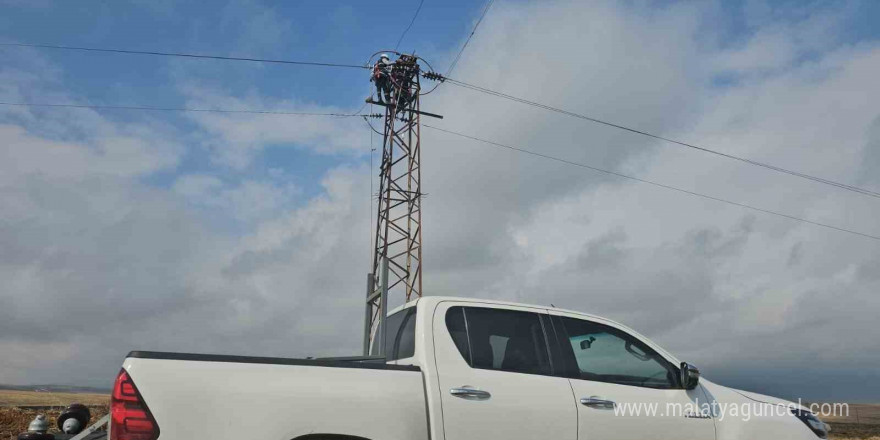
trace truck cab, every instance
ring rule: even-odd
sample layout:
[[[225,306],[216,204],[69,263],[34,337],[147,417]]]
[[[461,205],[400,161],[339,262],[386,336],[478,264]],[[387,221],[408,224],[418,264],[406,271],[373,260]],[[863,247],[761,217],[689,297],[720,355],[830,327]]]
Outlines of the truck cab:
[[[625,417],[615,413],[615,407],[625,404],[666,406],[666,402],[685,405],[709,400],[701,387],[686,389],[680,382],[679,361],[631,329],[599,317],[547,307],[451,298],[428,298],[421,307],[432,315],[422,317],[423,328],[414,330],[424,350],[415,354],[413,360],[435,374],[427,376],[436,391],[436,397],[428,401],[439,403],[432,411],[443,415],[442,438],[459,440],[482,439],[526,439],[545,438],[564,439],[591,438],[615,440],[649,437],[653,439],[715,439],[715,427],[711,418],[660,417]]]

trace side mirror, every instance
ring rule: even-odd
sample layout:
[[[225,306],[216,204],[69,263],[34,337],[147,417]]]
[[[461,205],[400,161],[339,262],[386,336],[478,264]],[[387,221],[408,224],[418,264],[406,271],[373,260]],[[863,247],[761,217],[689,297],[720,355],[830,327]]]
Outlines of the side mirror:
[[[580,347],[583,351],[590,348],[592,343],[596,341],[595,337],[591,336],[589,338],[581,341],[580,343]]]
[[[698,384],[700,376],[700,371],[696,367],[685,362],[682,362],[680,367],[681,377],[681,381],[682,385],[685,389],[690,390],[694,389]]]

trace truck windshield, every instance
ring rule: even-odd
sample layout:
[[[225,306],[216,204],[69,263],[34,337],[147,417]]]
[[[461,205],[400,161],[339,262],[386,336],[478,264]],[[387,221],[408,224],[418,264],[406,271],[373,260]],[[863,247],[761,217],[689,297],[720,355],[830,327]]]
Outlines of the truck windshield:
[[[386,344],[385,354],[387,360],[395,360],[407,358],[414,356],[415,342],[415,319],[416,307],[410,307],[392,314],[388,317],[386,323]]]

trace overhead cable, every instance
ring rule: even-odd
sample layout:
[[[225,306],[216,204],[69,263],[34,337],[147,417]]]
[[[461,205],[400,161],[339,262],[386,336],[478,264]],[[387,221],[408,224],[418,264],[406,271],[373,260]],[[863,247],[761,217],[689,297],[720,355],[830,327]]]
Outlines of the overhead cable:
[[[208,59],[230,61],[240,61],[308,66],[368,69],[369,66],[353,64],[319,62],[296,60],[270,59],[247,57],[238,57],[198,54],[135,50],[69,46],[40,44],[18,43],[0,43],[0,46],[13,47],[22,47],[95,52],[122,54],[147,55],[190,58],[199,59]]]
[[[35,103],[13,102],[0,102],[0,105],[9,106],[42,107],[71,108],[93,109],[106,110],[130,110],[153,111],[188,112],[223,113],[234,113],[253,114],[276,115],[319,116],[348,117],[378,117],[382,115],[365,114],[361,114],[360,111],[353,113],[333,113],[278,111],[262,110],[213,109],[169,107],[127,106],[107,105],[76,104],[56,103]]]
[[[633,128],[591,117],[555,107],[470,84],[450,78],[442,78],[443,81],[465,88],[509,100],[580,119],[600,124],[693,149],[782,173],[805,179],[872,197],[880,198],[880,192],[870,190],[792,170],[715,150],[680,141]]]
[[[471,32],[468,36],[465,42],[452,62],[447,70],[446,75],[447,76],[451,74],[469,43],[474,34],[488,12],[495,0],[488,0],[488,1],[481,14],[478,20],[475,24]]]
[[[421,0],[409,24],[400,36],[398,41],[395,47],[395,51],[397,51],[405,36],[413,25],[421,10],[425,0]]]
[[[611,175],[690,195],[723,203],[747,209],[813,225],[880,241],[880,236],[870,234],[810,220],[795,216],[745,204],[668,185],[632,176],[553,156],[522,148],[500,143],[453,131],[425,124],[421,126],[448,134],[494,146],[530,155]]]

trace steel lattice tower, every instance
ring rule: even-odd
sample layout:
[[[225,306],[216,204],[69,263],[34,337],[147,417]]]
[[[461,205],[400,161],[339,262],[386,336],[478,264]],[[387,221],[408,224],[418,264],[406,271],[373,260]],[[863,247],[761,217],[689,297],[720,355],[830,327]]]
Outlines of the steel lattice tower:
[[[422,252],[420,122],[419,94],[420,90],[419,66],[415,57],[402,54],[392,69],[392,95],[394,104],[385,106],[383,141],[374,252],[367,296],[365,350],[369,345],[369,337],[377,332],[380,319],[386,312],[387,304],[382,303],[383,289],[389,297],[403,297],[407,302],[422,295]],[[383,273],[387,273],[388,279],[383,281]],[[383,261],[387,262],[387,272],[385,268]]]

